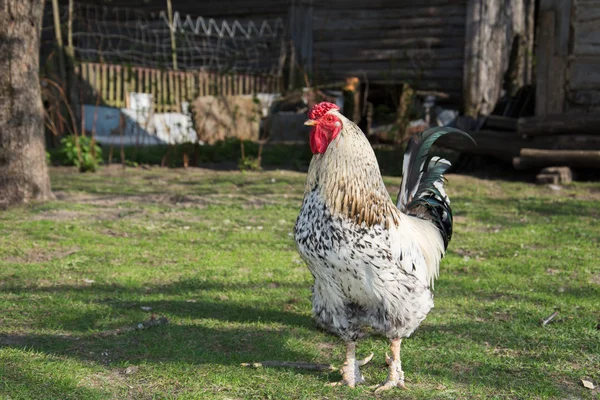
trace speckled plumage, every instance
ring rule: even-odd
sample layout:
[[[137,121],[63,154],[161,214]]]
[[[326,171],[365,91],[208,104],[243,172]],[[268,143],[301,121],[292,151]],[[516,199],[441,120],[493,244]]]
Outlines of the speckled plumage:
[[[342,381],[333,384],[353,386],[365,382],[359,368],[370,361],[373,354],[362,360],[356,360],[356,341],[363,327],[368,326],[389,338],[392,357],[386,356],[388,375],[386,381],[377,387],[376,393],[396,387],[406,388],[401,364],[400,351],[402,338],[410,336],[423,320],[433,306],[432,286],[439,270],[439,263],[452,236],[452,213],[449,200],[444,189],[444,174],[450,166],[449,162],[438,157],[428,158],[429,149],[438,137],[453,132],[472,138],[464,132],[448,127],[433,128],[412,137],[404,156],[402,184],[396,205],[392,203],[382,179],[376,158],[370,144],[357,126],[342,115],[332,103],[320,103],[311,110],[306,125],[312,126],[310,144],[314,155],[308,173],[303,202],[294,231],[299,252],[314,276],[313,297],[313,313],[318,325],[342,338],[346,343],[346,361],[341,369]]]
[[[325,153],[314,155],[308,173],[303,203],[294,230],[299,253],[306,262],[315,280],[313,288],[313,315],[320,326],[347,341],[354,341],[360,336],[361,328],[368,326],[391,339],[409,336],[419,325],[433,306],[433,298],[430,288],[438,272],[438,266],[445,249],[444,242],[438,228],[428,220],[402,213],[392,201],[382,180],[378,164],[371,146],[358,127],[336,111],[329,111],[342,120],[343,130],[329,145]]]

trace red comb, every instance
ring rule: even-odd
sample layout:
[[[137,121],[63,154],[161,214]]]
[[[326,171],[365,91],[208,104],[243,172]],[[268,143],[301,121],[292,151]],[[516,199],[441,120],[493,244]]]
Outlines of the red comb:
[[[309,119],[316,120],[322,117],[329,111],[333,109],[334,110],[339,110],[340,108],[336,105],[332,103],[328,102],[321,102],[313,107],[310,111],[308,115]]]

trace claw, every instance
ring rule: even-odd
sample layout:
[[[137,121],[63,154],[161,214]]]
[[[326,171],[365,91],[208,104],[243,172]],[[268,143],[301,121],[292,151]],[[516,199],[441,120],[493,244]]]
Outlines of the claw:
[[[342,381],[326,383],[326,386],[331,387],[343,386],[347,386],[351,388],[355,388],[355,382],[350,382],[344,379],[340,380]]]
[[[384,384],[374,385],[375,386],[370,388],[376,388],[374,392],[376,394],[391,389],[395,387],[399,387],[405,390],[409,390],[408,389],[402,381],[395,383],[393,381],[389,381]]]
[[[387,381],[387,382],[370,386],[369,385],[369,389],[375,389],[374,393],[380,393],[387,390],[397,387],[401,388],[405,390],[409,390],[406,386],[404,382],[405,381],[392,382],[394,381]]]
[[[387,383],[379,385],[378,386],[375,390],[374,393],[377,394],[387,390],[391,389],[396,385],[391,384],[391,382],[387,382]]]
[[[386,357],[385,359],[388,366],[391,366],[393,362],[393,359],[389,357],[388,353],[386,351]]]
[[[357,363],[358,366],[363,366],[370,362],[374,355],[373,351],[370,355],[365,358],[361,360],[358,360]]]

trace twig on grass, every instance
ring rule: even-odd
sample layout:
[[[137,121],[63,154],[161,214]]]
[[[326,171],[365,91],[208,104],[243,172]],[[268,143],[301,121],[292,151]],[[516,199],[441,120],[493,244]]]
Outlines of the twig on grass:
[[[542,326],[546,326],[549,323],[558,315],[558,311],[554,311],[553,313],[542,321]]]
[[[98,332],[95,336],[104,337],[115,336],[135,331],[147,329],[164,325],[168,324],[169,322],[167,318],[163,316],[158,317],[152,313],[152,316],[147,320],[140,323],[127,326],[120,328]]]
[[[241,366],[246,367],[260,368],[261,367],[282,367],[302,369],[318,371],[326,371],[330,372],[338,370],[330,364],[320,364],[300,362],[278,361],[261,361],[263,362],[246,363],[242,363]]]

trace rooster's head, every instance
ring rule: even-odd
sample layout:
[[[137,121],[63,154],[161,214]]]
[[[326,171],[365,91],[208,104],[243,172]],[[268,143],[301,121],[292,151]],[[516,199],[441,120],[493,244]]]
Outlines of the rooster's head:
[[[329,145],[338,135],[342,129],[342,120],[336,115],[335,111],[339,110],[338,106],[332,103],[326,102],[321,102],[313,107],[309,113],[309,119],[304,123],[312,127],[310,134],[310,144],[313,154],[324,153]]]

